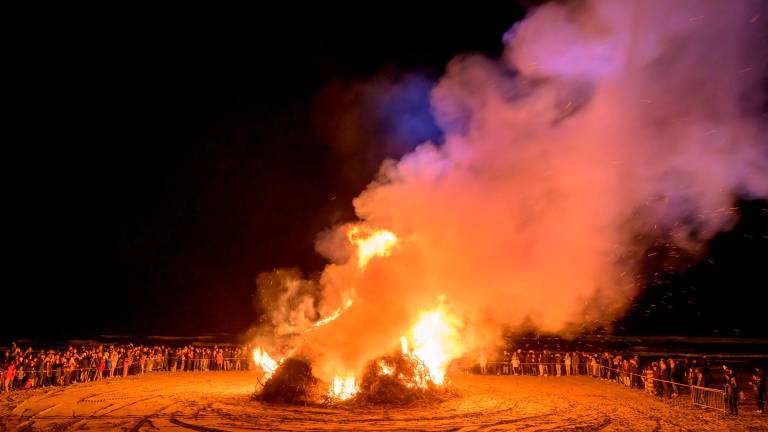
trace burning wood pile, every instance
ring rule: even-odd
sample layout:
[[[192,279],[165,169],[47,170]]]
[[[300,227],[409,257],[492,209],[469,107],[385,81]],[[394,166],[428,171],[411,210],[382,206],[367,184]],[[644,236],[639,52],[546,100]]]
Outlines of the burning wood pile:
[[[400,341],[400,351],[382,356],[369,362],[357,380],[356,374],[336,374],[330,382],[324,382],[313,375],[309,361],[291,357],[276,362],[261,346],[253,350],[254,361],[263,371],[258,398],[266,401],[284,403],[332,403],[350,400],[367,403],[382,404],[406,404],[415,402],[441,400],[452,393],[446,385],[446,370],[451,360],[461,354],[456,327],[461,323],[441,305],[435,309],[422,313],[419,320],[412,328],[409,337],[403,336]]]
[[[319,380],[312,375],[311,366],[305,361],[293,358],[289,358],[283,362],[269,378],[264,382],[261,390],[257,397],[262,400],[278,403],[297,404],[307,404],[312,403],[320,397],[319,388]]]
[[[390,349],[390,354],[380,355],[371,360],[360,371],[347,367],[329,374],[327,366],[319,377],[314,375],[309,357],[301,354],[302,342],[298,342],[283,355],[275,359],[262,345],[253,350],[253,362],[263,371],[257,390],[258,399],[272,402],[308,404],[319,403],[337,403],[343,401],[382,404],[406,404],[421,401],[439,400],[451,393],[446,388],[446,371],[451,361],[463,354],[463,346],[460,341],[459,331],[464,323],[445,305],[445,298],[441,296],[437,307],[419,312],[414,323],[400,339],[393,338],[389,346],[399,345],[399,350]],[[347,236],[350,243],[356,247],[357,260],[351,273],[359,274],[364,272],[371,258],[388,256],[398,240],[395,234],[386,230],[376,230],[356,225],[348,229]],[[340,318],[353,306],[354,290],[353,285],[349,293],[339,300],[340,307],[302,328],[301,334],[306,337]],[[386,345],[379,353],[388,351]]]
[[[310,364],[305,360],[294,358],[287,358],[263,383],[255,396],[259,400],[276,403],[299,404],[322,404],[351,403],[403,405],[424,402],[435,402],[444,400],[454,394],[445,380],[438,384],[433,379],[426,364],[419,358],[410,354],[396,353],[391,355],[383,356],[370,362],[362,373],[359,385],[355,375],[338,375],[330,382],[325,382],[314,376]]]

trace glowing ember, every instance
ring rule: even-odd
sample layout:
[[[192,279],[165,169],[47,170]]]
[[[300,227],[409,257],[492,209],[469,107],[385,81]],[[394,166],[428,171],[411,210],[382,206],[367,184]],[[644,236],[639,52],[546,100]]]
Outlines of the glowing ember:
[[[329,391],[329,397],[333,399],[346,400],[355,395],[358,391],[355,377],[353,374],[341,375],[337,374],[332,381]]]
[[[359,226],[353,226],[347,231],[347,235],[350,242],[358,248],[358,269],[365,268],[369,260],[376,256],[389,256],[392,248],[397,242],[398,238],[395,234],[387,230],[373,230],[362,228]]]
[[[394,368],[388,365],[382,360],[381,360],[376,364],[378,365],[382,375],[392,375],[394,372]]]
[[[269,379],[274,373],[278,366],[278,362],[273,359],[269,356],[267,352],[260,347],[256,347],[253,351],[253,356],[255,364],[259,366],[264,372],[264,378]]]
[[[452,315],[441,305],[435,309],[421,313],[417,322],[410,330],[410,345],[405,337],[401,338],[401,342],[404,354],[408,354],[411,347],[410,354],[418,358],[428,369],[429,380],[439,385],[444,383],[446,369],[451,360],[459,357],[464,350],[460,340],[458,330],[462,325],[461,321],[456,317]]]

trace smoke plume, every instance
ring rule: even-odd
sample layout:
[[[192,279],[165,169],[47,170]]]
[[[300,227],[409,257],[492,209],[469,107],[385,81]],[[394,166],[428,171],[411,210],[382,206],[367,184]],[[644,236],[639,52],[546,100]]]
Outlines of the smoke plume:
[[[757,1],[595,1],[542,5],[504,35],[505,54],[499,59],[469,54],[455,58],[431,93],[432,110],[445,139],[441,144],[426,142],[398,160],[386,160],[375,180],[353,201],[360,223],[396,233],[400,240],[390,256],[373,258],[363,272],[358,272],[351,248],[344,238],[345,226],[332,228],[319,237],[317,249],[333,261],[314,282],[296,282],[283,306],[307,283],[318,290],[310,300],[295,302],[300,312],[273,312],[273,326],[284,330],[289,322],[306,328],[312,320],[329,315],[351,297],[355,303],[332,323],[300,335],[300,350],[315,359],[319,376],[328,378],[337,369],[360,370],[364,362],[393,348],[421,310],[436,306],[439,296],[464,322],[463,334],[468,347],[491,342],[502,326],[531,322],[542,330],[558,332],[594,322],[605,323],[620,315],[638,291],[632,272],[642,246],[632,240],[637,232],[667,232],[678,246],[695,253],[710,237],[734,223],[734,213],[727,211],[737,197],[768,197],[768,149],[764,122],[767,52],[764,5]]]

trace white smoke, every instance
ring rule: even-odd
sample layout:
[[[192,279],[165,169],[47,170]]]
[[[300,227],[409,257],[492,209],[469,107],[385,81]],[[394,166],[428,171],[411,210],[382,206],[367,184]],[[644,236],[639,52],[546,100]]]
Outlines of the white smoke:
[[[433,307],[439,295],[466,320],[466,342],[488,342],[477,335],[494,335],[493,329],[529,320],[543,330],[558,331],[595,319],[604,323],[621,314],[638,290],[632,279],[618,276],[633,270],[631,258],[643,246],[632,243],[632,234],[656,228],[668,231],[678,245],[692,251],[734,222],[734,213],[725,211],[737,197],[768,197],[768,151],[764,118],[767,52],[762,1],[625,1],[608,0],[543,5],[505,35],[506,51],[501,60],[466,54],[453,60],[432,95],[433,112],[446,137],[444,144],[425,143],[398,161],[385,161],[378,177],[354,202],[358,217],[367,224],[396,232],[401,240],[391,257],[372,260],[364,274],[356,274],[355,261],[342,262],[350,250],[338,246],[339,232],[325,233],[317,248],[333,260],[318,281],[328,311],[354,288],[355,305],[338,320],[303,337],[303,347],[315,356],[321,376],[338,368],[359,370],[364,362],[391,349],[421,309]]]

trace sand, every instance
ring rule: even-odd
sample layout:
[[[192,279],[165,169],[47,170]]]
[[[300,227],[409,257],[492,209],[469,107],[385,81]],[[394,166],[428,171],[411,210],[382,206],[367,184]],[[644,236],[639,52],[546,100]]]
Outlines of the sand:
[[[741,406],[746,413],[737,419],[718,412],[693,407],[683,401],[669,402],[607,382],[585,377],[452,376],[458,396],[439,405],[403,408],[365,407],[347,408],[329,407],[276,406],[250,400],[250,395],[255,387],[255,375],[250,372],[204,372],[200,373],[158,373],[75,385],[0,394],[0,430],[47,431],[101,430],[130,431],[176,430],[183,431],[319,431],[342,430],[367,431],[421,430],[428,431],[478,431],[482,430],[555,431],[768,431],[768,416],[753,414],[754,406]]]

